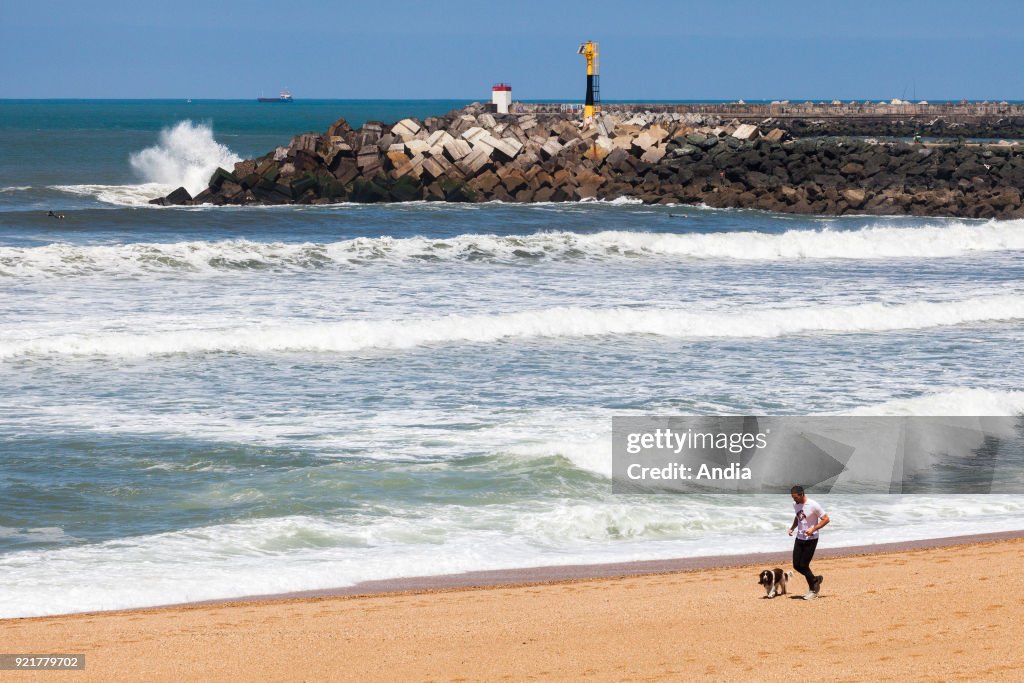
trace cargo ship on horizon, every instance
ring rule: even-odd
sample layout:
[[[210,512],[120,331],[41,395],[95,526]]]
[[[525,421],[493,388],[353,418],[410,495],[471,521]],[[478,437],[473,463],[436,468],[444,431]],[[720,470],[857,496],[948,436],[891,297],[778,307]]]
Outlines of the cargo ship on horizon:
[[[282,90],[277,97],[258,97],[256,101],[263,103],[288,103],[293,102],[293,98],[288,90]]]

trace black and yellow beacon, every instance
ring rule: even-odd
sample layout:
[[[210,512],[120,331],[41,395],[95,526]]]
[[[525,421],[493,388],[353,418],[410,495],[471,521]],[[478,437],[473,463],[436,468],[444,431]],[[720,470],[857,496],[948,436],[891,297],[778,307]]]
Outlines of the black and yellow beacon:
[[[579,46],[578,53],[586,57],[587,65],[587,81],[585,101],[583,114],[585,121],[590,121],[596,113],[600,111],[599,68],[599,44],[593,41],[586,41]]]

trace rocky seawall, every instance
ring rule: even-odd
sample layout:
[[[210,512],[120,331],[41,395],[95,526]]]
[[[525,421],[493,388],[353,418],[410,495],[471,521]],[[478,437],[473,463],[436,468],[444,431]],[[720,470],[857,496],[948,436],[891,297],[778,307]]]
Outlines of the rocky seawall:
[[[630,197],[649,203],[705,204],[714,207],[755,208],[783,212],[838,215],[852,213],[934,215],[987,218],[1024,218],[1024,146],[1007,143],[984,145],[963,142],[927,144],[834,137],[797,138],[771,123],[714,122],[690,113],[606,113],[585,127],[576,113],[526,113],[499,115],[478,104],[422,121],[406,119],[390,125],[372,121],[355,130],[341,118],[324,133],[298,134],[289,145],[214,173],[207,189],[193,198],[183,187],[152,203],[174,205],[434,201],[467,202],[551,202]]]

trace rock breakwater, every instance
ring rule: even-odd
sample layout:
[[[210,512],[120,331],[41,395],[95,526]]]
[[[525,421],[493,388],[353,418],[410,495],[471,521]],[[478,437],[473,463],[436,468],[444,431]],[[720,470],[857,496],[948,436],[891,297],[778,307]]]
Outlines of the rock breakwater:
[[[754,208],[783,212],[838,215],[851,213],[933,215],[987,218],[1023,218],[1024,147],[1008,143],[985,145],[967,143],[925,144],[832,137],[795,139],[782,128],[735,122],[713,126],[689,113],[607,113],[585,126],[574,113],[493,114],[479,104],[423,120],[406,119],[390,125],[372,121],[355,130],[342,118],[323,133],[303,133],[262,157],[238,162],[233,169],[217,169],[206,190],[193,197],[182,187],[153,203],[172,205],[316,204],[346,202],[450,201],[556,202],[629,197],[648,203],[704,204],[715,207]]]

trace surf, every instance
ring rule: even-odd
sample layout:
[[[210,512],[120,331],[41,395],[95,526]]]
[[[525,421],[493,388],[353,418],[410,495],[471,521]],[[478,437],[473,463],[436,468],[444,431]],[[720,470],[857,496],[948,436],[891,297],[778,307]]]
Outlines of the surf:
[[[226,146],[216,141],[212,125],[185,119],[160,131],[156,144],[129,155],[129,167],[141,182],[117,185],[113,184],[51,184],[48,189],[75,195],[92,197],[104,203],[131,207],[146,206],[150,200],[183,186],[192,194],[196,194],[206,187],[214,171],[219,167],[231,170],[240,157]]]
[[[811,260],[939,259],[1024,250],[1024,221],[993,221],[982,224],[955,222],[945,226],[901,227],[872,226],[858,230],[790,230],[780,234],[753,232],[688,234],[630,231],[606,231],[590,234],[561,231],[517,235],[467,234],[447,238],[413,237],[361,237],[330,242],[263,242],[244,239],[191,241],[172,243],[144,242],[109,245],[79,245],[56,243],[30,248],[0,247],[0,269],[23,276],[69,276],[100,273],[183,272],[227,272],[252,268],[289,271],[386,263],[463,262],[522,263],[552,261],[632,261],[656,259],[661,261],[718,260],[777,262]],[[149,184],[136,186],[76,186],[65,191],[95,195],[113,203],[142,205],[163,185]]]
[[[0,360],[29,356],[87,356],[142,357],[175,354],[238,353],[254,354],[307,352],[344,354],[371,350],[400,351],[431,345],[462,344],[488,344],[528,340],[590,338],[638,335],[676,339],[745,338],[761,339],[798,335],[877,333],[969,324],[1010,322],[1024,319],[1024,295],[995,295],[948,301],[926,301],[762,308],[731,312],[677,308],[593,308],[566,306],[499,314],[460,315],[414,319],[359,319],[320,323],[287,322],[136,333],[71,334],[0,342]]]

